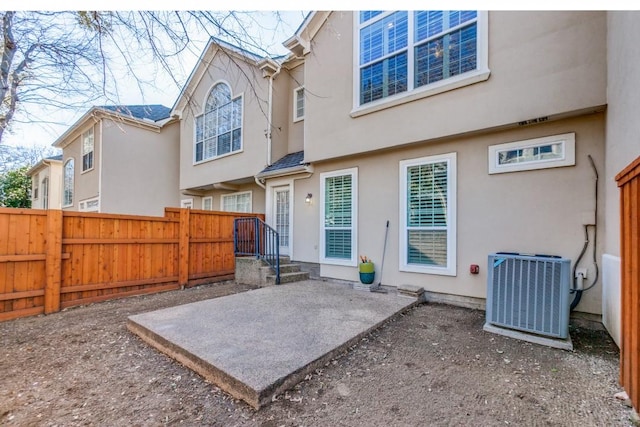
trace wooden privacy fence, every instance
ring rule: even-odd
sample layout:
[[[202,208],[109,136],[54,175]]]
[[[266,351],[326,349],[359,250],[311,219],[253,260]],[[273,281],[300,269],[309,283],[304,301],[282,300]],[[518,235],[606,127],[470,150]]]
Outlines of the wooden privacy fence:
[[[636,410],[640,409],[640,348],[639,344],[640,334],[640,175],[640,156],[626,168],[615,177],[620,190],[621,255],[621,345],[620,382],[628,394]]]
[[[155,217],[42,210],[0,208],[0,321],[26,316],[59,311],[63,308],[134,295],[177,289],[201,283],[233,279],[235,266],[233,232],[233,219],[242,216],[265,217],[260,214],[246,214],[166,208],[164,217]]]

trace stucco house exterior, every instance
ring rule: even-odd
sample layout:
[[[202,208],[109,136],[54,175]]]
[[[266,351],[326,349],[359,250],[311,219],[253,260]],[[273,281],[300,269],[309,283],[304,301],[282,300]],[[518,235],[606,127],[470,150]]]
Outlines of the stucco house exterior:
[[[169,117],[170,108],[160,105],[131,105],[127,106],[94,106],[54,142],[53,146],[63,150],[62,167],[62,210],[140,215],[163,215],[165,207],[179,207],[178,179],[179,123]]]
[[[27,171],[27,175],[31,178],[31,207],[34,209],[60,209],[62,197],[62,155],[58,155],[45,158],[40,161]]]
[[[180,121],[180,190],[185,203],[195,208],[264,211],[267,222],[285,236],[282,251],[296,261],[316,266],[321,277],[357,282],[359,255],[374,259],[379,274],[387,221],[389,226],[383,276],[376,279],[389,286],[414,285],[423,286],[432,299],[482,308],[487,294],[487,255],[500,251],[561,256],[576,262],[586,240],[588,253],[577,265],[582,272],[584,292],[575,309],[576,315],[603,322],[615,340],[619,340],[619,290],[620,274],[618,190],[613,177],[640,154],[634,115],[640,110],[637,81],[640,61],[633,35],[640,32],[633,24],[639,13],[595,11],[318,11],[310,13],[295,34],[283,43],[292,53],[280,58],[264,58],[212,39],[171,111]],[[474,265],[481,266],[477,274],[470,272]]]

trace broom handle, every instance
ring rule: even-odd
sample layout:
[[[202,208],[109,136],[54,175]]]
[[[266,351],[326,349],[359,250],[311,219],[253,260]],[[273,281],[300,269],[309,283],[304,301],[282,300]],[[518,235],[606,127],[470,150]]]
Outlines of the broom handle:
[[[387,239],[388,233],[389,224],[389,220],[386,221],[385,237],[383,247],[383,251],[381,264],[380,273],[380,282],[378,283],[381,283],[382,279],[382,274],[384,265],[384,261],[386,250]]]

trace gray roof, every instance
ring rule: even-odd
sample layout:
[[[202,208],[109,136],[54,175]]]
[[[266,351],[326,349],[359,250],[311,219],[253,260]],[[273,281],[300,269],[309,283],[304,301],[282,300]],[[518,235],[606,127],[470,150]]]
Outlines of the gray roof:
[[[50,156],[51,157],[46,157],[45,160],[56,160],[61,161],[63,159],[63,155],[61,153],[60,155]]]
[[[304,151],[297,152],[288,154],[277,161],[260,172],[260,174],[273,171],[299,166],[303,164],[304,156]]]
[[[154,121],[158,121],[169,117],[171,109],[162,105],[155,104],[153,105],[114,105],[100,106],[99,108],[115,112],[120,114],[138,119],[148,119]]]

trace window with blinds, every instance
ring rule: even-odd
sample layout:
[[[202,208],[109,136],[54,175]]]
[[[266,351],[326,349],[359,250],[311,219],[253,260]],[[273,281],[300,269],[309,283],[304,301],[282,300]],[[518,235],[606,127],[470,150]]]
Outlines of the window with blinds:
[[[355,198],[357,193],[357,168],[321,174],[321,206],[322,210],[321,249],[321,262],[331,264],[356,265],[355,247],[356,235],[355,218],[357,218]]]
[[[400,204],[403,208],[401,232],[401,267],[405,271],[455,275],[455,168],[456,154],[452,154],[403,161],[400,165],[402,189]]]
[[[294,121],[298,121],[304,119],[305,100],[304,97],[304,87],[300,87],[294,90]]]
[[[202,200],[202,209],[205,210],[209,210],[209,211],[213,210],[213,199],[210,195],[209,197],[204,197]]]
[[[93,127],[86,132],[82,134],[82,171],[84,172],[93,169],[94,161],[94,138]]]
[[[223,211],[236,212],[242,212],[246,213],[251,212],[252,208],[251,199],[251,191],[245,192],[228,194],[222,195],[222,201],[221,205]]]

